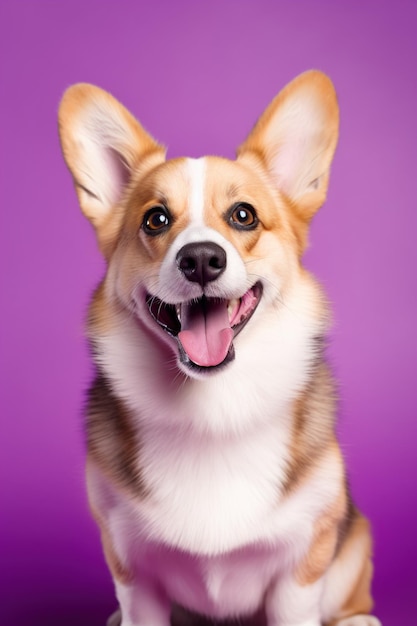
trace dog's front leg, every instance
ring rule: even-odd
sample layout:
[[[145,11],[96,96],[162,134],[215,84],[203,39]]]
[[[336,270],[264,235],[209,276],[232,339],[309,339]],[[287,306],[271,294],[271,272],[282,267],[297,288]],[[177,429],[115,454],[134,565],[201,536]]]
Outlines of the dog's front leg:
[[[321,626],[321,612],[320,607],[323,588],[323,579],[321,578],[311,584],[301,585],[297,581],[293,575],[288,575],[282,578],[281,577],[273,584],[268,593],[266,599],[266,610],[268,626]]]
[[[147,571],[140,567],[140,563],[133,560],[128,556],[129,548],[116,549],[117,542],[110,532],[108,523],[95,511],[95,516],[101,530],[102,544],[106,560],[114,582],[117,599],[119,603],[120,610],[110,617],[108,621],[108,626],[169,626],[171,605],[160,583]],[[132,546],[130,551],[135,552]]]
[[[161,589],[159,589],[157,583],[144,576],[141,576],[128,583],[115,580],[116,595],[121,609],[109,619],[108,625],[115,626],[146,626],[169,626],[170,620],[171,604]]]
[[[149,567],[143,565],[146,546],[134,538],[136,531],[132,531],[130,524],[130,510],[126,501],[95,465],[91,461],[87,466],[87,480],[89,500],[92,513],[100,529],[103,550],[105,558],[114,582],[116,594],[120,609],[109,618],[107,626],[170,626],[170,618],[171,604],[161,584],[149,571]]]

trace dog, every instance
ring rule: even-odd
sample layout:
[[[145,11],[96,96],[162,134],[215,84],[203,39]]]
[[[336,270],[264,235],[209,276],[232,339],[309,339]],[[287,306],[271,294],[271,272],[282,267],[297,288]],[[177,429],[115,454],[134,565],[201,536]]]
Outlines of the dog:
[[[65,92],[59,110],[59,129],[64,158],[72,175],[82,211],[94,226],[107,270],[93,297],[88,311],[87,334],[96,371],[86,405],[87,489],[91,511],[100,528],[104,554],[114,581],[119,610],[107,623],[125,626],[168,626],[174,607],[214,620],[245,619],[262,611],[268,626],[378,626],[381,622],[371,615],[372,548],[369,524],[352,503],[342,454],[335,435],[336,389],[325,358],[325,338],[329,323],[328,304],[320,286],[302,265],[310,221],[325,200],[331,164],[338,138],[339,110],[333,83],[324,73],[314,70],[299,75],[274,98],[238,149],[235,161],[215,156],[165,160],[165,150],[112,95],[90,84],[75,84]]]

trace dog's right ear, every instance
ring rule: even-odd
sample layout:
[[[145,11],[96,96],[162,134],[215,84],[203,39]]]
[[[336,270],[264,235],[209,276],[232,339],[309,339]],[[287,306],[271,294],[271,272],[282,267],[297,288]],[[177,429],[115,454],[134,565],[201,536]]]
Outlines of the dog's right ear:
[[[72,86],[65,92],[60,105],[58,118],[60,139],[65,160],[73,177],[81,209],[96,229],[100,247],[105,255],[119,230],[123,214],[121,202],[132,175],[139,168],[146,168],[161,162],[165,159],[165,151],[142,127],[139,123],[115,98],[105,91],[92,85],[80,83]]]

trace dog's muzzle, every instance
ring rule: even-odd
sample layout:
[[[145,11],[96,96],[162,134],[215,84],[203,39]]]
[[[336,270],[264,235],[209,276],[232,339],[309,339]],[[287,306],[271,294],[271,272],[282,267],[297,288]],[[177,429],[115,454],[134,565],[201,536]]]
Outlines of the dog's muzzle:
[[[244,327],[255,312],[262,295],[262,284],[257,282],[239,298],[230,299],[212,298],[205,296],[178,304],[164,302],[154,295],[147,294],[146,301],[150,314],[160,327],[177,339],[181,361],[191,368],[206,369],[217,368],[230,362],[234,357],[233,340]],[[226,269],[227,259],[225,251],[218,245],[212,242],[198,242],[184,245],[179,251],[176,258],[177,267],[188,281],[199,283],[203,290],[208,283],[216,280]]]

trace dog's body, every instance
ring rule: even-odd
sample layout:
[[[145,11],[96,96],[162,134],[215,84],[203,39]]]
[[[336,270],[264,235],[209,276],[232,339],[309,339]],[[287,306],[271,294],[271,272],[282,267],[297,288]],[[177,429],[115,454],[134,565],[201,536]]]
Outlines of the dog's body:
[[[75,85],[65,94],[60,111],[60,128],[64,154],[75,181],[81,208],[94,225],[109,268],[92,301],[87,329],[98,373],[87,404],[88,490],[92,511],[101,529],[104,552],[115,582],[123,626],[168,626],[173,604],[216,619],[248,616],[263,608],[270,626],[318,626],[322,624],[373,626],[380,622],[370,615],[371,546],[367,522],[351,504],[341,455],[334,433],[335,404],[332,380],[323,358],[323,340],[327,326],[326,304],[316,281],[300,266],[309,221],[325,199],[330,165],[337,141],[338,107],[330,80],[318,71],[300,75],[275,98],[238,152],[236,162],[216,157],[165,161],[164,152],[131,115],[107,93],[88,85]]]

